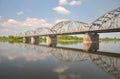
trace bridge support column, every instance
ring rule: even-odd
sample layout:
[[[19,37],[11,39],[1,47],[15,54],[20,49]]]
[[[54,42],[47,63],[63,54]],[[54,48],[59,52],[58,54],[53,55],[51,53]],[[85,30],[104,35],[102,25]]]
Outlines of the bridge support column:
[[[99,48],[99,35],[96,33],[86,33],[84,36],[84,41],[83,39],[84,46],[84,50],[89,51],[97,51]]]
[[[23,43],[29,43],[30,41],[30,37],[23,37]]]
[[[55,35],[50,35],[46,37],[46,42],[48,46],[52,46],[55,47],[57,43],[57,36]]]
[[[39,36],[32,36],[31,39],[31,44],[39,44]]]
[[[86,43],[99,43],[99,35],[96,33],[87,33],[84,35],[84,39],[83,42]]]

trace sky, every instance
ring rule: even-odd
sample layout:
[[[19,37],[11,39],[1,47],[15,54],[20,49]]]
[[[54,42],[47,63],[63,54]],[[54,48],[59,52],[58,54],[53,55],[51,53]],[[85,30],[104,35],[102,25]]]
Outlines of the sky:
[[[105,13],[116,8],[120,7],[120,0],[0,0],[0,36],[7,35],[11,35],[15,34],[29,30],[32,30],[41,27],[50,27],[59,22],[65,20],[81,21],[83,22],[90,23],[92,22],[101,16]],[[120,37],[120,33],[113,33],[111,34],[106,34],[100,35],[104,37],[110,36],[113,36]]]

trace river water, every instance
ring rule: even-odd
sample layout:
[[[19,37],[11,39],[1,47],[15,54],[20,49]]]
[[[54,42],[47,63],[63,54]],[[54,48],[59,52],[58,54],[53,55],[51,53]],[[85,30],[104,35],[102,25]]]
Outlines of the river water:
[[[45,45],[41,44],[37,45],[28,44],[20,43],[13,43],[13,44],[6,42],[0,42],[0,79],[120,79],[120,42],[99,42],[101,43],[97,46],[93,46],[93,48],[92,49],[90,45],[85,45],[82,43],[63,44],[59,44],[55,47],[49,47]]]

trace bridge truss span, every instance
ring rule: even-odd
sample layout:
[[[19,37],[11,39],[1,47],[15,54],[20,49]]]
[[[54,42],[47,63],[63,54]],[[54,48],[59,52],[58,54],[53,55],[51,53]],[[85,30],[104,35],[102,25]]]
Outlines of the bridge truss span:
[[[59,35],[72,34],[76,34],[87,33],[91,32],[95,33],[99,33],[114,32],[120,32],[120,7],[118,8],[113,10],[106,13],[102,16],[91,23],[89,24],[84,22],[76,21],[62,21],[56,24],[51,27],[41,27],[34,30],[27,31],[22,33],[18,34],[18,36],[26,37],[35,36],[40,36],[44,35],[42,36],[51,35]]]
[[[53,30],[53,33],[58,33],[56,34],[61,33],[59,34],[63,33],[67,33],[80,32],[87,31],[89,28],[89,24],[83,22],[75,21],[63,21],[61,22],[60,22],[54,25],[51,29],[52,32]]]
[[[25,37],[30,36],[34,36],[45,35],[53,33],[52,32],[49,27],[40,27],[34,30],[30,30],[19,34],[19,35]]]
[[[120,29],[120,7],[116,9],[115,9],[104,14],[104,15],[97,19],[93,22],[92,22],[90,27],[89,30],[100,30],[113,29]]]

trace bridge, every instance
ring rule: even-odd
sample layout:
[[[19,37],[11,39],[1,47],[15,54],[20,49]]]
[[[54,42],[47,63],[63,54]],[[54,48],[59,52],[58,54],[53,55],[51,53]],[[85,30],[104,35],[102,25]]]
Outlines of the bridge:
[[[100,17],[93,22],[89,24],[84,22],[76,21],[63,21],[58,23],[51,27],[41,27],[34,30],[32,30],[24,32],[17,34],[19,36],[23,37],[23,42],[27,43],[30,42],[33,44],[35,44],[39,43],[39,37],[42,36],[46,36],[46,41],[47,45],[52,46],[50,45],[55,45],[57,42],[57,35],[69,35],[80,34],[84,34],[84,35],[83,39],[84,38],[83,42],[86,43],[99,43],[99,34],[97,33],[103,33],[116,32],[120,32],[120,7],[118,8],[117,8],[104,14],[104,15]]]

